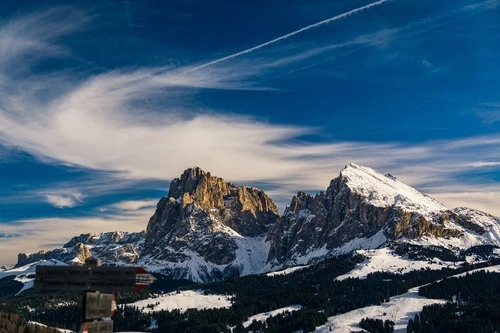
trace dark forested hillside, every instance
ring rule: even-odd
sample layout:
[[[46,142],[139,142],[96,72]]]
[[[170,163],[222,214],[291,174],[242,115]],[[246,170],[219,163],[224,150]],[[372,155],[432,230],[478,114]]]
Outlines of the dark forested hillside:
[[[114,318],[116,331],[143,331],[147,329],[160,332],[226,332],[228,327],[233,327],[234,332],[244,332],[250,330],[265,332],[291,332],[300,330],[309,331],[325,323],[328,317],[370,305],[385,303],[391,296],[403,294],[411,288],[444,279],[455,274],[470,270],[479,266],[466,265],[457,269],[444,268],[440,270],[424,269],[403,274],[376,272],[368,275],[366,279],[350,278],[340,281],[334,278],[351,270],[359,263],[365,260],[363,256],[356,254],[350,254],[327,260],[287,275],[252,275],[208,284],[190,285],[186,289],[203,289],[207,293],[231,295],[232,307],[225,309],[189,310],[185,312],[176,311],[162,311],[151,314],[143,312],[136,307],[122,306],[117,310]],[[21,314],[24,318],[53,326],[77,330],[79,324],[81,312],[79,305],[80,294],[38,294],[32,291],[18,297],[0,300],[0,311],[2,303]],[[290,313],[277,315],[264,322],[253,322],[250,327],[245,329],[241,324],[253,315],[296,304],[301,305],[303,309]],[[451,299],[457,292],[454,280],[450,279],[450,287],[443,288],[440,295],[435,291],[431,292],[433,284],[421,291],[425,296]],[[118,302],[124,304],[149,297],[149,292],[138,294],[117,294]],[[482,294],[474,288],[468,295],[466,290],[461,291],[461,298]],[[485,291],[495,287],[491,282],[482,284]],[[481,263],[481,267],[499,263],[497,260]]]
[[[419,294],[429,298],[447,299],[449,302],[443,305],[433,305],[424,307],[422,312],[409,322],[408,332],[422,333],[447,332],[482,333],[500,331],[500,273],[490,273],[482,271],[460,277],[448,279],[419,288]]]

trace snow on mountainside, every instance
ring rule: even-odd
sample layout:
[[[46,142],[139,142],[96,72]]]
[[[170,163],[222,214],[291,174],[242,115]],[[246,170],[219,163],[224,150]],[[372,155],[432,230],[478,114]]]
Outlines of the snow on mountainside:
[[[347,333],[361,330],[359,323],[363,318],[390,320],[395,323],[394,332],[399,333],[407,332],[407,328],[409,320],[414,318],[416,314],[421,312],[424,306],[432,304],[444,304],[447,300],[434,299],[430,299],[419,295],[418,291],[421,286],[409,289],[407,293],[391,297],[389,301],[380,305],[375,305],[357,309],[338,315],[328,318],[328,323],[316,328],[315,333],[328,332],[332,331],[340,333]],[[458,277],[480,271],[495,272],[500,273],[500,265],[496,265],[472,270],[465,273],[457,274],[447,278]]]
[[[254,321],[265,322],[268,318],[281,314],[290,313],[302,309],[302,305],[293,305],[285,307],[266,312],[257,314],[250,317],[244,322],[243,323],[243,327],[249,327],[252,323]]]
[[[430,258],[427,260],[412,260],[398,255],[392,250],[388,248],[380,248],[382,249],[362,250],[355,251],[358,253],[366,257],[366,261],[357,265],[355,269],[343,275],[337,277],[337,280],[343,280],[349,278],[358,278],[365,279],[370,273],[377,272],[395,272],[403,274],[413,270],[428,269],[433,269],[438,270],[445,267],[450,268],[458,268],[459,263],[455,262],[448,262],[440,260],[436,258]]]
[[[326,191],[313,196],[300,191],[293,198],[281,217],[275,204],[263,191],[252,187],[236,186],[198,168],[189,168],[171,182],[168,195],[159,201],[156,210],[147,225],[147,230],[140,233],[111,232],[100,234],[84,234],[73,238],[61,248],[50,251],[19,255],[17,267],[43,260],[54,259],[69,264],[81,264],[90,256],[99,257],[105,265],[140,265],[151,271],[168,275],[175,278],[204,282],[244,275],[269,272],[299,265],[307,265],[326,257],[364,249],[377,249],[394,243],[444,247],[456,253],[477,245],[500,245],[500,222],[490,215],[470,208],[448,209],[437,201],[400,181],[390,174],[384,175],[367,167],[350,164],[343,169],[337,178],[332,179]],[[403,263],[389,269],[400,269]]]
[[[147,234],[140,262],[150,269],[180,278],[201,282],[243,275],[258,273],[265,264],[269,247],[265,240],[268,230],[279,217],[276,205],[263,191],[249,187],[237,187],[198,168],[189,168],[180,177],[173,180],[170,186],[168,197],[162,198],[158,204],[156,211],[148,223]]]
[[[140,251],[145,240],[145,232],[135,233],[120,232],[116,232],[82,234],[82,235],[74,237],[61,248],[50,251],[41,251],[32,254],[26,253],[19,253],[16,267],[23,266],[36,261],[54,259],[72,265],[82,265],[86,259],[92,256],[101,259],[103,265],[126,265],[136,263],[140,256]]]
[[[391,175],[383,175],[369,168],[351,164],[343,169],[338,177],[332,180],[327,190],[314,196],[300,192],[294,197],[268,238],[271,243],[269,263],[276,267],[308,263],[304,259],[308,260],[327,255],[344,253],[356,249],[376,248],[388,242],[409,242],[422,245],[437,245],[446,247],[455,251],[473,246],[489,244],[500,245],[500,223],[490,215],[471,209],[460,209],[450,210],[435,200],[398,180]]]
[[[341,177],[343,177],[351,190],[363,197],[365,202],[376,207],[400,207],[408,211],[417,212],[425,216],[426,215],[447,210],[446,207],[434,199],[405,184],[390,174],[383,175],[370,168],[361,166],[352,163],[341,172]]]
[[[198,309],[229,308],[232,304],[230,300],[230,296],[225,295],[207,294],[206,296],[202,290],[185,290],[187,291],[172,292],[163,295],[159,295],[132,303],[125,305],[128,306],[134,306],[144,312],[154,312],[166,310],[168,311],[177,310],[184,312],[189,309]]]
[[[36,266],[40,265],[45,266],[57,266],[66,265],[66,264],[57,260],[51,259],[53,260],[41,260],[37,262],[31,263],[24,266],[18,267],[8,270],[0,271],[0,280],[9,277],[14,277],[14,281],[22,283],[22,288],[15,292],[17,296],[24,291],[33,287],[36,269]]]
[[[397,296],[391,297],[389,302],[378,305],[371,306],[358,309],[342,314],[328,318],[328,323],[316,328],[315,332],[329,332],[333,331],[339,333],[347,333],[361,330],[359,323],[363,318],[368,318],[386,320],[390,320],[395,323],[394,332],[402,333],[406,331],[409,320],[414,318],[415,314],[419,313],[424,306],[432,304],[444,304],[446,300],[430,299],[418,295],[418,287],[411,289],[406,293]]]

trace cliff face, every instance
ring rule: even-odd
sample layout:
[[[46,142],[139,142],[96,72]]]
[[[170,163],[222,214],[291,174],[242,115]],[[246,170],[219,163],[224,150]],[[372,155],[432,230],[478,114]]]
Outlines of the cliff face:
[[[137,262],[140,256],[140,251],[145,238],[145,232],[136,233],[118,232],[98,233],[100,234],[89,233],[74,237],[61,248],[49,251],[41,251],[32,254],[20,253],[18,256],[18,261],[15,267],[20,267],[24,265],[42,260],[57,260],[68,264],[77,265],[83,264],[87,258],[94,257],[100,258],[103,264],[132,264]]]
[[[294,197],[268,239],[271,245],[268,261],[274,265],[303,263],[305,258],[318,255],[342,253],[358,248],[373,248],[389,241],[399,241],[410,240],[414,242],[437,244],[450,247],[466,247],[471,239],[475,243],[484,244],[488,243],[499,244],[500,238],[498,222],[494,218],[483,213],[472,210],[449,210],[438,202],[401,182],[391,175],[382,175],[371,169],[351,164],[345,168],[337,178],[333,179],[325,192],[313,196],[300,192]]]
[[[453,250],[466,249],[474,245],[489,244],[500,246],[500,223],[491,215],[468,208],[449,209],[430,197],[401,182],[391,174],[383,175],[369,168],[351,164],[342,170],[339,176],[331,181],[325,192],[314,195],[301,192],[294,196],[281,217],[273,201],[261,190],[246,186],[237,187],[198,168],[190,168],[171,182],[168,195],[160,199],[144,233],[113,232],[101,234],[84,234],[72,239],[60,249],[32,254],[19,254],[17,267],[40,260],[54,259],[71,264],[81,264],[90,256],[99,257],[104,264],[130,264],[146,266],[149,270],[176,277],[202,282],[242,275],[260,273],[281,267],[307,263],[312,260],[360,249],[374,248],[392,242],[439,246]]]
[[[198,168],[186,169],[182,175],[171,182],[168,196],[161,199],[154,214],[149,221],[147,228],[147,235],[142,255],[147,262],[167,261],[177,277],[207,280],[220,276],[226,277],[253,271],[255,267],[262,265],[266,255],[249,255],[257,245],[266,248],[265,244],[256,245],[255,242],[262,242],[269,229],[278,219],[279,213],[275,204],[263,191],[253,188],[237,187]],[[199,263],[201,275],[192,267],[193,262]]]
[[[170,186],[168,197],[160,200],[155,213],[150,220],[147,228],[148,236],[157,234],[162,229],[169,230],[175,224],[186,218],[191,214],[193,206],[205,211],[210,211],[211,215],[224,225],[229,227],[241,235],[252,237],[260,236],[266,233],[269,226],[274,223],[279,215],[278,209],[272,200],[261,190],[253,188],[241,187],[236,187],[230,183],[225,182],[222,178],[212,176],[199,168],[193,168],[185,170],[181,177],[173,180]]]

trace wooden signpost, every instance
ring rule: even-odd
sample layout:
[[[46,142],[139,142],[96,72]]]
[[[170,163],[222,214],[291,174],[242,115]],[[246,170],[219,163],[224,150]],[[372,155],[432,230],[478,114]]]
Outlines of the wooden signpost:
[[[137,292],[141,291],[154,282],[156,278],[141,267],[101,267],[99,261],[93,259],[86,262],[84,266],[36,266],[35,289],[43,291],[84,291],[82,313],[83,322],[79,333],[109,333],[113,332],[113,322],[111,318],[116,310],[116,301],[113,292],[125,291],[126,292]],[[101,293],[103,291],[112,293]]]

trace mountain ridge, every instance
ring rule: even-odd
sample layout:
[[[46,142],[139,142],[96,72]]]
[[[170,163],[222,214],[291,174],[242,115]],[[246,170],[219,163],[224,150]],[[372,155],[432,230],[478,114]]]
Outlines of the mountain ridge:
[[[141,265],[150,270],[180,278],[203,282],[243,275],[262,273],[352,251],[361,248],[372,249],[391,242],[406,242],[414,244],[440,246],[455,250],[483,244],[500,245],[500,223],[492,215],[469,208],[458,208],[451,210],[432,198],[403,183],[390,174],[384,175],[370,168],[349,163],[330,183],[326,190],[313,196],[299,191],[281,216],[273,201],[262,190],[245,186],[238,187],[197,167],[186,169],[179,178],[172,179],[167,196],[160,199],[155,212],[149,221],[146,230],[140,233],[122,233],[84,234],[74,238],[61,249],[33,254],[20,254],[17,267],[42,259],[55,259],[72,264],[80,264],[88,256],[102,257],[104,264]]]

